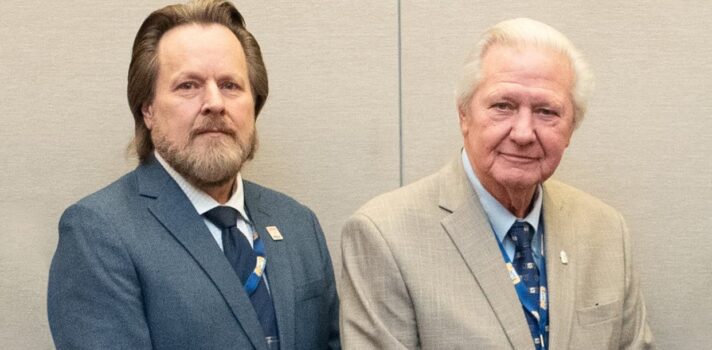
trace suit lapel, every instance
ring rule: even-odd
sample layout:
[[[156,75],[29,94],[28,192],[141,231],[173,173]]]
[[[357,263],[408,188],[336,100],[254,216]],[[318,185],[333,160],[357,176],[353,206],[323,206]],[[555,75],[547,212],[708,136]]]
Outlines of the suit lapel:
[[[451,238],[483,292],[494,312],[511,344],[514,349],[533,349],[533,345],[526,320],[523,313],[521,305],[511,280],[506,269],[502,256],[486,215],[466,175],[461,163],[459,156],[440,172],[440,207],[450,213],[441,222],[445,230]]]
[[[229,263],[224,257],[201,217],[195,210],[181,189],[157,161],[153,160],[138,169],[139,189],[140,195],[153,199],[148,201],[148,210],[175,238],[189,253],[201,267],[213,282],[223,296],[240,325],[256,349],[267,349],[263,333],[255,312],[247,295],[243,290],[239,279]]]
[[[546,261],[549,292],[550,349],[564,349],[568,348],[573,319],[576,275],[575,226],[572,220],[572,215],[569,211],[563,199],[546,184],[544,184],[544,198],[543,209],[544,213]],[[562,263],[562,251],[566,253],[567,264]]]
[[[282,222],[279,217],[270,214],[270,208],[276,207],[264,201],[261,195],[261,190],[253,184],[244,180],[245,204],[251,218],[254,228],[265,244],[265,253],[267,260],[266,274],[272,299],[276,314],[281,347],[283,349],[290,349],[295,342],[294,325],[295,320],[294,299],[294,283],[287,245],[289,239],[288,227],[279,224]],[[265,229],[269,226],[275,226],[282,231],[284,239],[280,241],[274,241]]]

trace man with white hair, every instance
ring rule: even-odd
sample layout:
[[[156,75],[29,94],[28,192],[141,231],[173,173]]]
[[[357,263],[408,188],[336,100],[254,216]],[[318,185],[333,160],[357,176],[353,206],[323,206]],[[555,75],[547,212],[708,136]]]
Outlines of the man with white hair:
[[[457,104],[464,147],[457,157],[437,173],[402,188],[371,200],[346,222],[343,232],[343,276],[340,290],[342,345],[350,349],[650,349],[652,338],[646,319],[646,310],[631,259],[630,237],[621,214],[592,196],[554,180],[550,180],[586,110],[586,98],[592,79],[584,60],[567,38],[548,25],[529,19],[521,18],[501,22],[486,32],[466,62],[457,93]]]

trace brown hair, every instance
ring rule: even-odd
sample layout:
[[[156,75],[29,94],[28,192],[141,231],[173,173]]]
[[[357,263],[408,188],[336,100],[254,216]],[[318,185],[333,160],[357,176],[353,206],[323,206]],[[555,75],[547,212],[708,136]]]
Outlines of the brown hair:
[[[146,18],[135,37],[129,69],[127,90],[128,100],[135,122],[135,133],[133,141],[129,147],[133,147],[140,161],[144,162],[154,149],[149,130],[143,120],[142,107],[146,104],[151,103],[154,97],[155,87],[158,71],[158,47],[161,37],[171,29],[182,25],[194,23],[201,24],[219,24],[225,26],[233,32],[240,42],[244,51],[248,68],[248,74],[255,105],[255,118],[259,114],[268,96],[268,82],[266,69],[262,57],[260,48],[256,40],[246,28],[242,16],[231,2],[224,0],[192,0],[185,4],[170,5],[155,11]]]

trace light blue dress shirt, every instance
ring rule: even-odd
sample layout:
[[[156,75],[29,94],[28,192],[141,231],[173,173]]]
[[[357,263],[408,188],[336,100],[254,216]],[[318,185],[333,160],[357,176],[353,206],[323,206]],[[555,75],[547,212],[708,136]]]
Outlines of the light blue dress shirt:
[[[515,245],[510,236],[507,234],[512,225],[517,221],[527,221],[535,230],[532,242],[533,256],[538,267],[542,266],[544,259],[544,227],[541,217],[543,198],[541,185],[538,185],[535,194],[534,204],[532,208],[525,218],[519,219],[508,210],[493,197],[483,186],[475,174],[469,161],[466,151],[462,149],[462,161],[467,176],[472,186],[479,198],[479,200],[487,216],[491,227],[498,241],[502,244],[510,262],[514,259]]]

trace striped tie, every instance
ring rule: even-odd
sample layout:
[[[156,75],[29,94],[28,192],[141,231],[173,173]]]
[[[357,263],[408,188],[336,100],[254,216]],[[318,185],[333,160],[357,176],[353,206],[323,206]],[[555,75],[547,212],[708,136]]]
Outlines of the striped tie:
[[[257,263],[257,257],[246,237],[236,227],[239,212],[233,208],[225,206],[218,206],[205,213],[204,216],[222,230],[223,251],[228,260],[244,285],[253,273]],[[278,333],[275,311],[270,294],[266,286],[264,279],[260,277],[258,286],[249,297],[257,314],[260,323],[267,339],[277,339]]]

